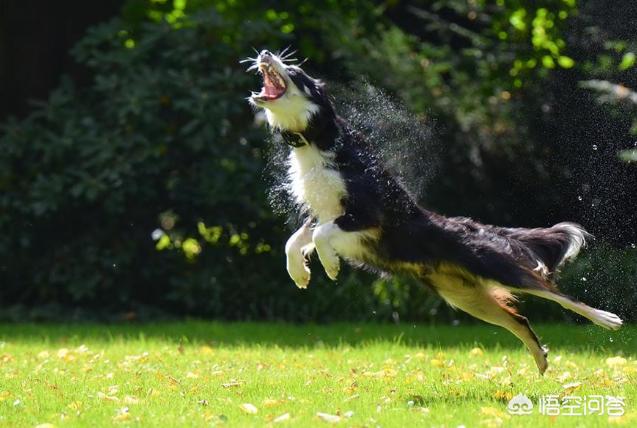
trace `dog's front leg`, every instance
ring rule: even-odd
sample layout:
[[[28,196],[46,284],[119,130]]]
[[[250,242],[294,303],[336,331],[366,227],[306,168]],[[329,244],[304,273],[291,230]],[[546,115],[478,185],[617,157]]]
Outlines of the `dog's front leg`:
[[[286,261],[286,267],[289,275],[298,287],[302,289],[307,288],[310,278],[311,272],[308,266],[308,260],[309,254],[313,251],[312,234],[311,225],[313,220],[310,218],[289,238],[285,245]]]
[[[336,280],[340,269],[340,261],[339,256],[344,257],[348,259],[361,261],[367,252],[364,243],[365,238],[370,238],[374,235],[375,229],[367,222],[363,223],[355,220],[352,216],[345,215],[334,220],[320,225],[313,230],[312,239],[321,263],[323,266],[328,277],[333,280]]]

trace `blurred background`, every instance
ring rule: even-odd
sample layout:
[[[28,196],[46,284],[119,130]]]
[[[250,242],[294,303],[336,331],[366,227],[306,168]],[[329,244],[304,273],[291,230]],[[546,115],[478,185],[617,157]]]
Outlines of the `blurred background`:
[[[417,191],[422,204],[446,215],[464,215],[498,225],[537,227],[567,220],[579,222],[596,236],[594,243],[562,273],[560,288],[588,302],[635,320],[637,299],[637,3],[633,0],[574,0],[320,1],[104,0],[97,2],[1,0],[0,11],[0,320],[139,320],[192,317],[218,319],[310,321],[373,320],[392,322],[470,322],[407,278],[380,279],[347,268],[336,285],[327,280],[317,263],[309,290],[298,291],[286,274],[283,247],[294,225],[268,201],[270,148],[264,126],[257,123],[245,99],[261,82],[238,62],[256,49],[294,47],[308,72],[339,88],[356,88],[363,80],[400,106],[416,127],[427,127],[428,142],[411,147],[429,181]],[[562,320],[572,317],[554,304],[530,302],[531,318]],[[378,119],[371,101],[357,113]]]

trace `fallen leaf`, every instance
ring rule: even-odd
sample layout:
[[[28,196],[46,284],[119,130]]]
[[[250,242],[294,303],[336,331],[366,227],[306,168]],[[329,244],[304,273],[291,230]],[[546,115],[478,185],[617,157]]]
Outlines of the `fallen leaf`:
[[[472,349],[471,349],[469,353],[470,356],[474,356],[475,357],[484,355],[483,354],[483,352],[481,348],[476,347]]]
[[[258,411],[257,407],[252,404],[248,403],[244,403],[240,405],[240,408],[246,413],[250,414],[254,414],[258,413]]]
[[[35,426],[35,428],[55,428],[55,425],[48,423],[43,423]]]
[[[137,404],[139,403],[139,399],[138,398],[134,396],[126,395],[123,400],[124,403],[127,404]]]
[[[201,354],[206,355],[211,355],[214,353],[213,349],[209,346],[201,346],[199,350]]]
[[[570,394],[581,387],[581,382],[571,382],[563,385],[564,393],[564,394],[568,395]]]
[[[108,395],[102,392],[98,392],[97,394],[97,398],[98,398],[105,401],[119,401],[119,398],[115,396],[111,395]]]
[[[121,422],[126,421],[130,419],[130,414],[128,413],[121,413],[112,418],[114,422]]]
[[[78,412],[81,410],[82,406],[82,402],[80,401],[73,401],[67,405],[68,408],[77,412]]]
[[[270,399],[264,399],[262,403],[263,407],[268,407],[266,408],[274,407],[282,403],[282,400]]]
[[[510,391],[506,391],[498,390],[494,393],[494,398],[499,401],[508,403],[513,397],[513,395]]]
[[[509,415],[503,412],[503,411],[496,408],[490,407],[481,407],[480,411],[482,415],[496,417],[509,419]]]
[[[340,416],[321,412],[319,412],[315,415],[318,417],[322,420],[329,423],[336,423],[340,422],[341,418]]]
[[[117,414],[114,418],[113,416],[113,421],[118,422],[126,421],[130,419],[129,407],[122,407],[124,408],[118,409]]]
[[[627,361],[625,358],[618,356],[614,357],[611,357],[606,359],[606,364],[610,367],[614,367],[621,366],[625,365]]]
[[[275,423],[279,423],[290,420],[291,417],[289,413],[285,413],[275,418],[272,422]]]
[[[444,366],[444,362],[442,360],[438,359],[432,359],[431,361],[431,365],[433,365],[435,367],[439,367],[439,368]]]
[[[222,387],[227,388],[236,387],[241,386],[241,382],[235,380],[231,380],[231,381],[222,384]]]
[[[558,382],[563,383],[570,378],[571,378],[571,373],[568,371],[566,371],[557,377]]]

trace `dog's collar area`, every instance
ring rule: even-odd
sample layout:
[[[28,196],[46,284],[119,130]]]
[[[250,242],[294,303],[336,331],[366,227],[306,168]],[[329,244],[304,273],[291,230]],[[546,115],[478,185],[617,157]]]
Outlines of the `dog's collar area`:
[[[281,137],[284,143],[292,147],[297,148],[309,145],[309,141],[305,138],[303,134],[298,132],[280,131]]]

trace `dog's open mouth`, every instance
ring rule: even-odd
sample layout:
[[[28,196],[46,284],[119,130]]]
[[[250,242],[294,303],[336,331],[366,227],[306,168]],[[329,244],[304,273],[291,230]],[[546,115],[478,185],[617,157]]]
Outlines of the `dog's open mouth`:
[[[255,98],[266,101],[272,101],[279,98],[285,94],[287,87],[285,80],[275,69],[275,67],[267,62],[261,62],[258,66],[259,70],[263,77],[263,87],[260,93],[256,94]]]

